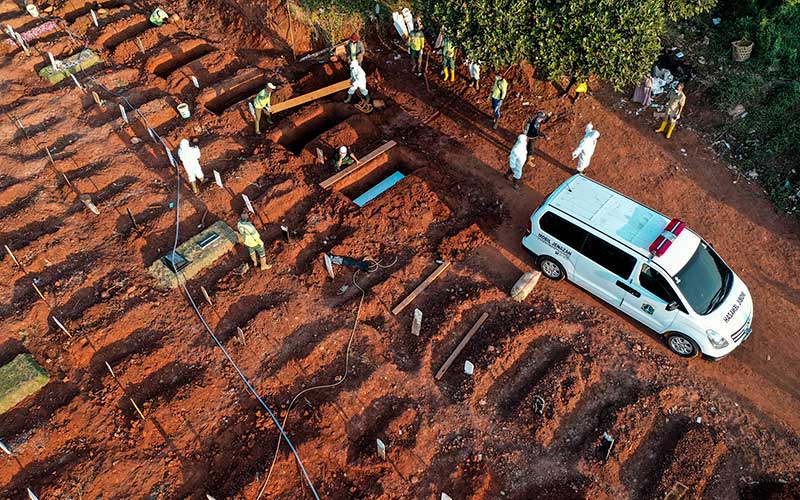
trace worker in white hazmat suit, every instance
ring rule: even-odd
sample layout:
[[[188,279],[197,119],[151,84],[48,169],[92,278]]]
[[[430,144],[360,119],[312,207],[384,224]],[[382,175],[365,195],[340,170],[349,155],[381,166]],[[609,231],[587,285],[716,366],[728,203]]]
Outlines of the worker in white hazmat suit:
[[[572,159],[578,159],[577,170],[581,175],[589,165],[598,140],[600,136],[599,132],[593,129],[593,123],[586,124],[585,134],[578,146],[572,153]]]
[[[369,101],[367,88],[366,75],[356,59],[350,61],[350,75],[351,85],[347,93],[347,97],[344,102],[349,103],[354,93],[359,89],[362,99]]]
[[[201,155],[199,147],[191,146],[187,139],[182,139],[179,146],[178,153],[179,158],[185,169],[190,184],[194,193],[197,194],[198,190],[196,182],[199,179],[202,183],[205,179],[199,161]]]
[[[527,150],[528,136],[524,134],[520,134],[514,146],[511,151],[509,159],[509,168],[505,176],[508,180],[513,182],[513,187],[515,190],[519,190],[519,181],[522,176],[522,171],[523,167],[527,161]]]

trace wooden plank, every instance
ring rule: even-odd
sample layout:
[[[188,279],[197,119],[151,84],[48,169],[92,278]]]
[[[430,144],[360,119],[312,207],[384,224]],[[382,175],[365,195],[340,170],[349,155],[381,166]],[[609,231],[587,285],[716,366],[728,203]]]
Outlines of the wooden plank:
[[[330,177],[319,184],[321,187],[326,189],[361,168],[369,162],[398,144],[393,140],[391,140],[380,146],[362,158],[360,158],[358,163],[352,165]]]
[[[439,370],[435,376],[436,380],[440,380],[447,370],[452,364],[464,348],[488,317],[488,313],[484,312],[481,316],[467,333]]]
[[[445,261],[440,265],[418,286],[400,303],[392,310],[392,314],[396,315],[402,311],[407,306],[421,293],[441,274],[449,267],[450,263],[449,261]]]
[[[349,79],[317,90],[276,104],[271,107],[271,113],[273,114],[301,105],[319,98],[321,98],[349,88],[351,84]]]

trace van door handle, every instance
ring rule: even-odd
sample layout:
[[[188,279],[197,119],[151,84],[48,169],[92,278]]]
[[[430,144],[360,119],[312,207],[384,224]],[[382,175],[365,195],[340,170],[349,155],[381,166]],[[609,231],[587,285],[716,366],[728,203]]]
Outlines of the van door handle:
[[[625,283],[621,281],[618,280],[616,283],[617,286],[621,288],[635,297],[639,298],[641,296],[640,292],[631,287]]]

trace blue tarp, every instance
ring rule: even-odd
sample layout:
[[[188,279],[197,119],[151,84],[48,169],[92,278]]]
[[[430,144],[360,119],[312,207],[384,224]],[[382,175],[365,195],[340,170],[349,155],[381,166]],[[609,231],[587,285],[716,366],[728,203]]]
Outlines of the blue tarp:
[[[363,207],[364,205],[392,187],[405,177],[405,175],[398,171],[397,171],[392,174],[353,200],[356,205]]]

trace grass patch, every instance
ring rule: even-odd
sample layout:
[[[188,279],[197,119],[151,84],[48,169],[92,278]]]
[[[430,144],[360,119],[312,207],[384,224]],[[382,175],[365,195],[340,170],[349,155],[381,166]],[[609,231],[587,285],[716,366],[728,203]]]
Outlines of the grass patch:
[[[28,396],[37,392],[49,381],[49,375],[33,358],[30,354],[20,354],[7,364],[0,368],[0,414],[5,412]]]

